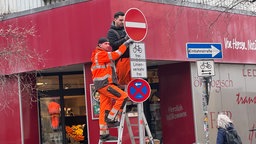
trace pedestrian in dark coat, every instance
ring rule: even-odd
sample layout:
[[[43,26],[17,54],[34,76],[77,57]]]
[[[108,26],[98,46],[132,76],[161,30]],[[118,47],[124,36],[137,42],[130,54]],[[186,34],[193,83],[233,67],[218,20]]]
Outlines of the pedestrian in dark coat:
[[[234,129],[234,126],[232,120],[226,115],[221,113],[218,115],[217,122],[218,130],[217,135],[217,139],[216,144],[226,144],[227,142],[226,136],[226,132],[224,131]]]

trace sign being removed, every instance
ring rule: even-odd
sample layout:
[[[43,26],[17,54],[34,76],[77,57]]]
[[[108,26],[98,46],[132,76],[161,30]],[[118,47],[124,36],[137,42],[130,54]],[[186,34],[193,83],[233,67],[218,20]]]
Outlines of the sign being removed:
[[[147,78],[147,67],[146,63],[145,48],[145,44],[143,43],[134,43],[129,46],[130,54],[131,73],[131,77],[134,78]]]

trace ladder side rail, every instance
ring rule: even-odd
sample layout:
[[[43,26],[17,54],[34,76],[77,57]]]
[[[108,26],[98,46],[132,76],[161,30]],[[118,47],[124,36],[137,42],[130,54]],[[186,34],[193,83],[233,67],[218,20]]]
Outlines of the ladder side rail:
[[[143,114],[143,119],[146,130],[148,136],[151,142],[151,144],[154,144],[154,140],[149,127],[144,113]]]
[[[125,109],[125,119],[127,126],[128,131],[129,133],[131,144],[136,144],[135,141],[134,135],[133,132],[131,125],[130,120],[128,116],[128,114]],[[124,85],[125,92],[127,92],[128,85]]]
[[[127,115],[126,110],[126,103],[123,109],[123,111],[121,115],[120,121],[120,125],[118,129],[118,144],[122,144],[122,140],[124,127],[124,123],[126,115]]]
[[[126,122],[129,134],[130,138],[132,144],[135,144],[135,140],[134,136],[131,125],[130,120],[128,116],[128,114],[126,114],[125,117]]]

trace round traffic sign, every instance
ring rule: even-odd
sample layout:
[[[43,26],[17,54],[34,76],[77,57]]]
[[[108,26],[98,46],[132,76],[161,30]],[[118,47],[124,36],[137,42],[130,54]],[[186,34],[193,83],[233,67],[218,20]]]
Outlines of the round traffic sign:
[[[140,42],[141,41],[146,37],[147,31],[148,28],[146,19],[144,15],[139,9],[135,8],[131,8],[125,13],[124,24],[124,28],[128,36],[136,42]]]
[[[149,97],[151,92],[151,88],[148,82],[143,79],[134,79],[128,84],[127,89],[129,98],[134,102],[142,103],[142,102],[146,101]]]

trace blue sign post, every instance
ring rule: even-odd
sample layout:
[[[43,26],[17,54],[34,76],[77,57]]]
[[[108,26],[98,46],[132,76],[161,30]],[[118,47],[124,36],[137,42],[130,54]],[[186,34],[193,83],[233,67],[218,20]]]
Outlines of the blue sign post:
[[[220,43],[188,43],[186,44],[187,56],[188,58],[205,59],[209,59],[222,58],[222,47]]]

